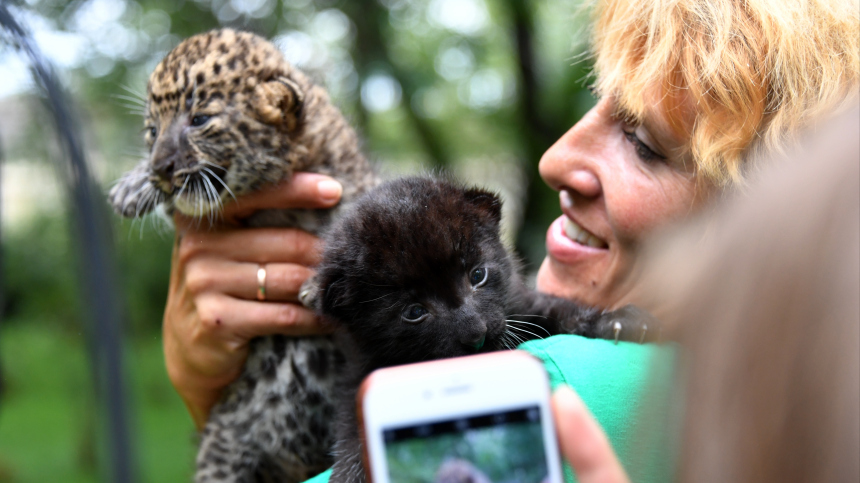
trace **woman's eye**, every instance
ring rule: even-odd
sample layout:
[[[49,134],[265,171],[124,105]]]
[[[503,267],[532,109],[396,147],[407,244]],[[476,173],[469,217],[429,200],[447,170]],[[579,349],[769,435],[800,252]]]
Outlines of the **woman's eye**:
[[[626,139],[632,144],[638,157],[643,161],[650,162],[666,160],[666,157],[659,154],[654,151],[642,141],[640,139],[636,134],[634,129],[626,130],[628,129],[622,129]]]
[[[485,267],[481,267],[473,270],[470,274],[470,282],[473,287],[476,288],[484,284],[488,277],[488,271]]]
[[[402,319],[407,322],[412,323],[417,323],[425,319],[429,313],[427,309],[420,304],[412,304],[402,311]]]
[[[200,126],[206,123],[211,117],[212,116],[204,115],[195,115],[191,120],[191,126]]]

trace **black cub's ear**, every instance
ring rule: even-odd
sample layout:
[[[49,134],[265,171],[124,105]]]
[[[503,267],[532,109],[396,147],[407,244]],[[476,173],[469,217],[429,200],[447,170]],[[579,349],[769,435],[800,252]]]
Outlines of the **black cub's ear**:
[[[494,224],[499,224],[501,220],[501,211],[502,203],[498,196],[491,192],[478,188],[471,188],[465,191],[465,197],[469,203],[476,207],[481,211],[487,214]]]
[[[295,129],[301,117],[305,96],[301,87],[293,80],[283,75],[270,81],[260,83],[255,88],[253,106],[260,120],[268,124],[277,125],[282,125],[289,130]]]

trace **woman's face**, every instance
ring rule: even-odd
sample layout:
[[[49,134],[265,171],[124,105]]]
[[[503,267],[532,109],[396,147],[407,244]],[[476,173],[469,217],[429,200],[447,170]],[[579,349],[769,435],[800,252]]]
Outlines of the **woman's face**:
[[[560,192],[560,203],[563,215],[552,224],[547,233],[547,255],[537,275],[537,287],[541,291],[601,307],[615,307],[629,288],[624,282],[631,271],[637,248],[645,236],[661,225],[683,217],[700,205],[705,193],[699,192],[691,159],[686,152],[687,140],[674,137],[666,120],[656,115],[648,116],[638,125],[631,125],[616,117],[613,99],[606,96],[546,152],[540,162],[540,173],[548,185]]]

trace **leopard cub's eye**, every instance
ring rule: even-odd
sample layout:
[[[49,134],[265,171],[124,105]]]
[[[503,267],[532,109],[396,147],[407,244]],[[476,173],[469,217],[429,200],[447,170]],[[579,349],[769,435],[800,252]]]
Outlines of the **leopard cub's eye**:
[[[423,321],[429,314],[428,310],[420,304],[412,304],[404,309],[402,313],[402,318],[405,322],[412,323],[417,323]]]
[[[148,130],[149,135],[153,138],[153,141],[157,136],[158,132],[156,127],[152,126],[153,127],[149,127]]]
[[[473,288],[477,288],[484,284],[487,280],[488,276],[488,272],[487,268],[483,267],[479,267],[472,270],[470,274],[470,282]]]
[[[204,115],[195,115],[191,120],[191,126],[200,126],[206,123],[211,117],[212,116]]]

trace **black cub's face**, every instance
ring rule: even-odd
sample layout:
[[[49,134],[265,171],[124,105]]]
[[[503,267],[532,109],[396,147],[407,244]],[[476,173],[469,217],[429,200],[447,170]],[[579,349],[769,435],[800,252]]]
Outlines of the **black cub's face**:
[[[504,302],[507,296],[512,264],[499,238],[500,202],[493,194],[477,189],[465,189],[448,182],[425,178],[410,178],[385,184],[361,199],[327,236],[324,261],[319,270],[322,292],[322,312],[347,329],[364,353],[380,365],[390,365],[471,354],[481,351],[501,348],[500,338],[505,330]]]

